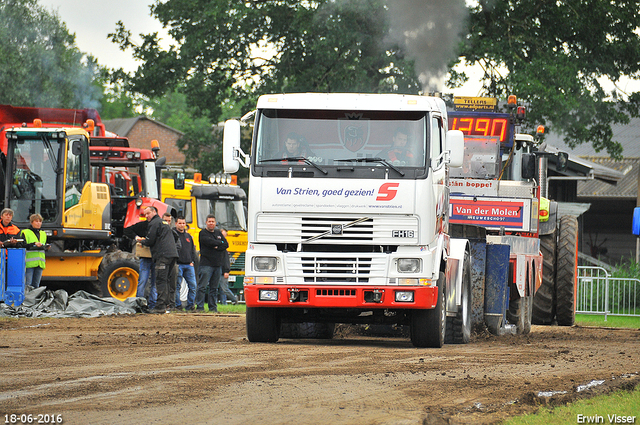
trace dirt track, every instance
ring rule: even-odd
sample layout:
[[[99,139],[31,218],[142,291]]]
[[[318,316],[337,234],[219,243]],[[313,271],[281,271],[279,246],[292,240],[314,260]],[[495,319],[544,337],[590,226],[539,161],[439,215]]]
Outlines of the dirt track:
[[[277,344],[252,344],[245,339],[244,316],[173,314],[71,319],[0,319],[0,414],[34,414],[61,414],[65,424],[174,423],[200,424],[205,423],[245,424],[250,423],[287,424],[291,423],[386,424],[493,423],[511,415],[534,411],[543,403],[560,403],[616,388],[633,388],[640,379],[640,330],[620,330],[534,326],[530,336],[476,336],[470,345],[448,345],[441,349],[415,349],[407,338],[355,335],[344,330],[331,341],[281,339]],[[574,388],[596,380],[605,380],[603,384],[578,393]],[[538,391],[568,391],[563,395],[539,398]]]

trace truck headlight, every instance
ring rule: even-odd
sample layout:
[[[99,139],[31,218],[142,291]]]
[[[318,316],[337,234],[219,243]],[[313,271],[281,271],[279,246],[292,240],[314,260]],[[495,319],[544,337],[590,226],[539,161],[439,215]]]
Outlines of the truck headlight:
[[[416,273],[420,272],[421,266],[421,259],[417,258],[399,258],[397,261],[397,271],[401,273]]]
[[[278,292],[277,288],[272,290],[260,290],[259,293],[259,300],[262,301],[277,301],[278,299]]]
[[[413,302],[414,300],[414,292],[412,291],[396,291],[395,296],[395,301],[398,302]]]
[[[276,270],[277,262],[277,257],[253,257],[253,270],[260,272],[273,272]]]

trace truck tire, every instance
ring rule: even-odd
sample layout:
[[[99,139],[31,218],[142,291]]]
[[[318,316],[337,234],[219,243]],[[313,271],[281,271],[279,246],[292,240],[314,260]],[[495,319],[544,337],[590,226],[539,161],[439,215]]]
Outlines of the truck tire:
[[[306,322],[302,323],[282,323],[280,329],[280,338],[299,338],[322,339],[332,339],[334,334],[335,327],[335,323],[327,323]]]
[[[533,298],[532,319],[532,323],[538,325],[551,325],[555,316],[555,302],[556,292],[555,288],[556,272],[557,231],[554,230],[551,234],[539,236],[540,242],[541,252],[543,256],[543,276],[541,285]]]
[[[280,331],[280,322],[278,312],[276,308],[252,307],[246,307],[246,317],[247,339],[251,342],[278,342]]]
[[[525,329],[526,317],[526,311],[527,305],[525,301],[525,297],[518,297],[520,298],[509,300],[509,307],[506,313],[507,319],[509,323],[516,326],[516,335],[524,334]]]
[[[103,258],[98,269],[98,279],[100,283],[101,297],[112,297],[121,300],[136,296],[139,273],[139,264],[135,256],[131,253],[118,250],[106,254]]]
[[[560,218],[557,257],[556,286],[556,319],[559,326],[570,326],[574,325],[575,319],[575,301],[577,286],[577,263],[578,227],[577,217],[573,216],[564,216]]]
[[[470,342],[471,326],[471,283],[470,256],[466,252],[464,260],[462,283],[461,303],[458,309],[456,316],[452,317],[447,317],[446,331],[445,338],[445,343],[466,344]]]
[[[416,347],[422,348],[426,347],[433,348],[441,348],[444,344],[446,328],[446,321],[445,298],[444,288],[446,287],[444,273],[440,272],[437,286],[438,288],[438,299],[435,308],[430,310],[416,309],[411,312],[410,336],[412,344]]]

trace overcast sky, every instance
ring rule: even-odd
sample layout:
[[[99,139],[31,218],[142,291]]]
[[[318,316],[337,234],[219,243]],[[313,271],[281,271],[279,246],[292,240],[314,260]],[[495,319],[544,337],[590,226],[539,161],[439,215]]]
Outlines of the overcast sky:
[[[138,34],[159,31],[164,41],[169,38],[159,22],[150,16],[149,6],[155,1],[149,0],[39,0],[40,4],[47,9],[57,12],[71,33],[75,33],[77,46],[83,52],[92,54],[100,64],[113,68],[123,67],[127,72],[137,69],[137,63],[132,59],[130,51],[124,52],[108,39],[107,34],[115,32],[117,20],[121,20],[133,36],[135,41],[140,41]]]

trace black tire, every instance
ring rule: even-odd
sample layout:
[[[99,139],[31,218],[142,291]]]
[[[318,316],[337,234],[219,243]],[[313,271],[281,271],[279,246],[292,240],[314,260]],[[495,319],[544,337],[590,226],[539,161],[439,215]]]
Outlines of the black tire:
[[[445,277],[443,272],[440,272],[437,286],[438,288],[438,300],[434,309],[426,310],[412,310],[411,315],[410,336],[412,344],[416,347],[422,348],[426,347],[433,348],[441,348],[444,344],[446,328],[445,291]]]
[[[335,327],[335,323],[325,323],[306,322],[302,323],[282,323],[280,329],[280,338],[299,338],[322,339],[332,339],[334,334]]]
[[[564,216],[560,218],[557,258],[556,285],[556,319],[559,326],[572,326],[575,322],[575,301],[577,281],[577,256],[578,234],[578,222],[576,216]]]
[[[118,250],[107,254],[103,258],[98,269],[98,279],[100,283],[100,291],[102,297],[112,297],[121,300],[136,296],[138,283],[139,271],[139,262],[135,256],[131,253]]]
[[[276,308],[253,307],[246,307],[246,319],[247,337],[250,342],[278,342],[280,331],[280,321],[278,312]]]
[[[508,322],[516,326],[516,333],[519,335],[525,333],[526,314],[526,310],[527,306],[525,301],[526,297],[519,297],[519,298],[510,300],[508,309],[506,314]]]
[[[557,233],[555,229],[552,234],[540,236],[540,245],[543,258],[543,276],[541,285],[533,298],[532,317],[532,323],[538,325],[548,325],[552,324],[555,316],[555,306],[556,290],[555,288],[556,274]]]
[[[447,317],[446,331],[445,338],[445,343],[466,344],[470,342],[471,326],[471,280],[470,257],[467,252],[464,259],[462,285],[461,303],[458,309],[456,316],[452,317]]]

